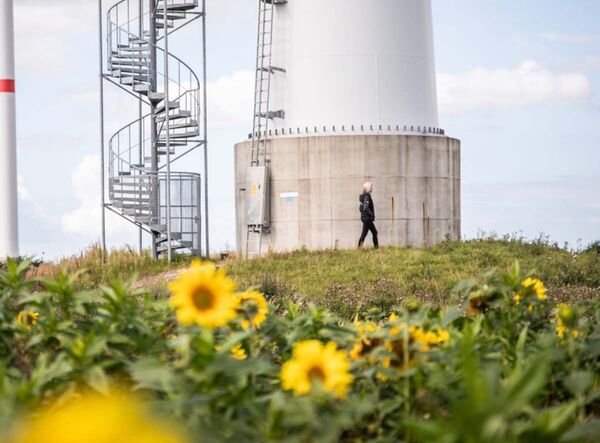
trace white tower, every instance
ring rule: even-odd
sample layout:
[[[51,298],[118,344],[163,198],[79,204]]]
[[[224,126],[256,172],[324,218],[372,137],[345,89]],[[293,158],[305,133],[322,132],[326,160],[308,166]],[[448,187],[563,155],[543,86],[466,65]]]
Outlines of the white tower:
[[[18,239],[17,179],[16,142],[15,90],[13,7],[13,0],[0,0],[0,260],[10,257],[15,257],[19,256]]]
[[[275,8],[273,37],[272,64],[286,69],[285,75],[274,75],[271,84],[271,108],[285,110],[285,119],[275,119],[269,128],[278,129],[317,128],[347,128],[362,132],[373,132],[370,128],[405,126],[438,128],[438,118],[431,5],[430,0],[290,0],[287,4]]]
[[[377,226],[381,245],[419,246],[460,237],[460,141],[446,136],[438,121],[431,0],[259,0],[259,19],[254,124],[250,139],[235,146],[235,161],[238,252],[246,256],[299,249],[356,248],[361,228],[358,197],[365,182],[373,182]]]

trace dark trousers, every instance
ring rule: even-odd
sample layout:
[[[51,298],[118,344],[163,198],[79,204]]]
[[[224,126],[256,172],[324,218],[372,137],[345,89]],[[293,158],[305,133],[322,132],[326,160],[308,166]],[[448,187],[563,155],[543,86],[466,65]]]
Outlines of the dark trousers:
[[[378,232],[373,221],[367,221],[363,223],[363,227],[358,246],[360,248],[362,246],[369,231],[371,231],[373,238],[374,247],[377,248],[379,247],[378,238]]]

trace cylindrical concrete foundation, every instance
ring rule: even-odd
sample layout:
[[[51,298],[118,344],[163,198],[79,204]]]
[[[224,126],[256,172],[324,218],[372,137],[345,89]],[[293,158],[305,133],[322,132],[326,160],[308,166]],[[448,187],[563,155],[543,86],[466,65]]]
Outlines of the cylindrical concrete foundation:
[[[366,180],[374,183],[373,197],[376,214],[376,224],[381,245],[418,246],[432,244],[443,240],[460,238],[460,141],[449,137],[429,135],[339,135],[341,136],[283,137],[268,140],[267,156],[270,173],[270,229],[263,235],[261,252],[283,252],[305,247],[309,249],[356,248],[362,226],[359,211],[359,195]],[[248,186],[246,177],[251,153],[251,140],[235,146],[236,204],[236,224],[238,253],[245,254],[246,240],[245,205]]]

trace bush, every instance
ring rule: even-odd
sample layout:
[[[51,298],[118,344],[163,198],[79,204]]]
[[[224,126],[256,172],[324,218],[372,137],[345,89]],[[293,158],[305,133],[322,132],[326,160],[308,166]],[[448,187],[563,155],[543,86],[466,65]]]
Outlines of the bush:
[[[585,252],[591,253],[595,253],[596,255],[600,255],[600,240],[592,243],[585,249]]]
[[[89,404],[92,409],[110,403],[129,411],[133,402],[117,398],[134,396],[155,414],[179,422],[197,441],[284,441],[288,442],[379,441],[448,442],[593,441],[600,430],[600,422],[595,418],[600,412],[600,305],[592,301],[584,308],[573,305],[556,306],[549,302],[543,282],[522,273],[517,264],[506,272],[493,271],[457,284],[451,292],[461,307],[434,307],[412,296],[385,301],[399,292],[396,286],[383,281],[374,286],[377,307],[358,311],[354,321],[346,321],[310,304],[302,308],[288,300],[273,308],[256,290],[234,294],[231,280],[213,265],[194,263],[171,287],[171,302],[130,290],[131,284],[115,280],[93,292],[73,289],[77,276],[63,273],[54,279],[27,280],[28,264],[9,262],[6,271],[0,271],[0,429],[16,443],[26,442],[27,429],[35,429],[38,441],[57,437],[51,423],[60,423],[61,414],[47,411],[78,411],[77,404]],[[99,442],[97,426],[126,426],[121,418],[112,416],[99,423],[84,414],[77,428],[79,441]],[[97,401],[91,391],[107,396],[107,402]],[[173,433],[173,443],[186,441]],[[168,441],[155,434],[153,441]],[[390,317],[382,311],[395,309]]]

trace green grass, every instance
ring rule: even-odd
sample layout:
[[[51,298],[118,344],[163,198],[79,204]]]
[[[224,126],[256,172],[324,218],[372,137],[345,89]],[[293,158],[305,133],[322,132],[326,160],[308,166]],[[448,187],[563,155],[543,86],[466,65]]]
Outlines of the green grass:
[[[164,271],[177,268],[189,262],[190,258],[183,256],[176,256],[171,264],[163,260],[155,260],[149,251],[143,251],[142,255],[131,249],[110,250],[104,264],[102,258],[102,251],[99,245],[93,245],[77,255],[66,257],[54,262],[37,263],[35,267],[30,271],[29,276],[33,278],[55,278],[63,271],[70,275],[78,272],[77,287],[89,289],[97,288],[101,284],[105,284],[115,279],[127,281],[135,277],[140,278],[157,274]]]
[[[350,316],[363,308],[376,307],[386,311],[411,298],[442,305],[459,302],[458,298],[451,294],[452,287],[462,279],[471,278],[493,268],[507,268],[518,259],[522,269],[541,278],[549,288],[551,299],[576,301],[600,296],[600,247],[596,243],[583,252],[574,253],[542,240],[531,242],[514,239],[508,240],[486,239],[463,242],[448,242],[425,248],[390,248],[354,250],[300,251],[251,260],[231,259],[221,263],[241,287],[256,286],[271,298],[290,299],[302,304],[310,302],[326,307],[343,316]],[[170,264],[163,260],[155,261],[147,252],[141,255],[129,250],[118,250],[110,252],[106,265],[102,264],[99,247],[95,246],[78,256],[66,258],[56,263],[44,263],[31,273],[33,277],[54,277],[63,269],[70,273],[84,271],[78,278],[78,287],[94,288],[115,278],[128,280],[136,276],[141,279],[137,286],[158,294],[166,295],[168,278],[173,278],[176,273],[163,273],[184,266],[191,260],[186,257],[177,257],[174,263]]]
[[[319,252],[300,251],[248,261],[239,260],[228,262],[226,266],[228,273],[243,286],[258,286],[269,296],[288,297],[300,302],[315,302],[343,315],[349,315],[365,307],[377,307],[386,310],[412,297],[438,304],[453,303],[459,301],[450,296],[451,289],[458,281],[478,275],[492,268],[507,268],[516,260],[520,260],[521,268],[526,272],[531,272],[543,280],[550,289],[550,296],[559,299],[589,298],[600,294],[600,255],[591,247],[588,252],[574,253],[543,242],[526,243],[522,241],[478,240],[465,242],[448,242],[425,248],[383,248],[376,250],[323,251]]]

